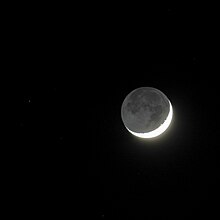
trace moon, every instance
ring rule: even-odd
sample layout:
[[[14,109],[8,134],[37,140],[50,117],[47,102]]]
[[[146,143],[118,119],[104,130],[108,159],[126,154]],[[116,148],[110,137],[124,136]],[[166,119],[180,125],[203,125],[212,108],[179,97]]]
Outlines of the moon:
[[[127,130],[132,134],[138,137],[143,138],[153,138],[163,133],[169,126],[172,120],[173,114],[173,109],[170,101],[164,93],[157,89],[152,87],[141,87],[134,90],[127,95],[122,104],[121,109],[121,115],[123,123]]]

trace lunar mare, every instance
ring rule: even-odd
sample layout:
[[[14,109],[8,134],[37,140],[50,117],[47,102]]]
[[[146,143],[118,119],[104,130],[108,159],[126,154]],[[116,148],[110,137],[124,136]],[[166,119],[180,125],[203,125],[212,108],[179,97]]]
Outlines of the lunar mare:
[[[173,115],[173,111],[171,103],[168,99],[160,90],[150,87],[142,87],[135,90],[128,94],[124,101],[122,105],[121,112],[122,120],[125,126],[130,133],[136,136],[143,138],[150,138],[155,137],[163,133],[169,126],[172,120]]]

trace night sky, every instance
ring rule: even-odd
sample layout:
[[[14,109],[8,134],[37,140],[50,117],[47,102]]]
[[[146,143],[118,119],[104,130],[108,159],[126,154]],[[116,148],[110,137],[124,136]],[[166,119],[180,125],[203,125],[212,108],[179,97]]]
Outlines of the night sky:
[[[15,61],[10,63],[8,71],[19,73],[13,78],[15,86],[13,114],[16,136],[14,143],[10,149],[10,183],[13,204],[17,206],[16,212],[18,216],[58,216],[62,219],[69,217],[75,219],[182,219],[197,218],[215,219],[219,214],[219,149],[218,138],[220,134],[218,114],[219,112],[217,62],[214,55],[215,45],[214,41],[215,35],[210,23],[206,23],[202,10],[163,6],[157,10],[147,10],[150,14],[127,11],[89,13],[89,8],[81,8],[80,13],[55,13],[44,20],[22,16],[21,22],[15,21],[13,27],[17,37],[11,44]],[[163,92],[172,103],[174,114],[172,122],[167,131],[158,138],[148,140],[135,137],[126,130],[121,119],[121,105],[128,93],[137,88],[145,86],[154,87]]]

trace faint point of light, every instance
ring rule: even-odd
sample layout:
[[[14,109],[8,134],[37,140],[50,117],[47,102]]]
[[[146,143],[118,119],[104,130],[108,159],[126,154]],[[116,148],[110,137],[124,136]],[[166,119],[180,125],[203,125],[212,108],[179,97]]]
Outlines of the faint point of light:
[[[141,138],[153,138],[158,136],[164,132],[169,126],[172,120],[173,115],[173,111],[172,106],[170,101],[169,100],[170,106],[170,110],[168,115],[166,119],[162,125],[161,123],[161,126],[154,130],[150,132],[144,133],[137,133],[130,130],[126,127],[129,132],[134,135]]]

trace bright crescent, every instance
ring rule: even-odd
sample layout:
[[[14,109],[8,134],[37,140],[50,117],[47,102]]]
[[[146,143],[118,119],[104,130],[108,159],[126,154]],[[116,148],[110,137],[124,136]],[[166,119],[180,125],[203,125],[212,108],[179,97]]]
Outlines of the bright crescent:
[[[161,126],[152,131],[145,133],[137,133],[130,130],[126,127],[129,132],[134,135],[141,138],[153,138],[158,136],[164,132],[169,126],[172,120],[173,114],[173,109],[170,101],[169,100],[170,108],[169,113],[166,119],[163,124],[159,125]]]

